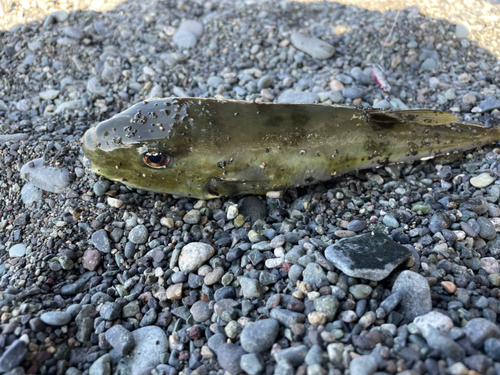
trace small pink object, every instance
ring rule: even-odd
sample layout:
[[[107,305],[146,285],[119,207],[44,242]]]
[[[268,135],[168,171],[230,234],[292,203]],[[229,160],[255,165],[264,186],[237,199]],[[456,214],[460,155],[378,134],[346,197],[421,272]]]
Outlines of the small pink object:
[[[372,75],[375,80],[382,90],[383,91],[388,93],[391,89],[391,87],[388,82],[382,69],[378,64],[372,66]]]

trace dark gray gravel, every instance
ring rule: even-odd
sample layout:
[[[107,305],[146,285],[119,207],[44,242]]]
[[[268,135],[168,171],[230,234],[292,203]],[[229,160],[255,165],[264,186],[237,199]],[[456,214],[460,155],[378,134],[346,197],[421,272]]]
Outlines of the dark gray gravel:
[[[92,2],[15,1],[9,9],[0,8],[0,25],[11,25],[0,31],[0,368],[2,374],[150,374],[221,375],[225,373],[322,375],[359,374],[500,374],[499,342],[500,268],[499,150],[494,143],[465,154],[444,155],[431,160],[354,172],[320,185],[289,190],[280,198],[248,196],[204,201],[134,190],[88,172],[82,159],[79,140],[86,129],[150,97],[196,96],[255,101],[287,101],[368,106],[385,109],[436,109],[454,113],[460,120],[500,125],[500,88],[497,37],[500,8],[490,2],[419,2],[419,6],[397,12],[366,10],[377,6],[382,10],[402,5],[402,1],[357,1],[358,6],[328,2],[156,1],[102,2],[109,10],[89,11]],[[371,75],[373,63],[382,65],[392,90],[383,93]]]

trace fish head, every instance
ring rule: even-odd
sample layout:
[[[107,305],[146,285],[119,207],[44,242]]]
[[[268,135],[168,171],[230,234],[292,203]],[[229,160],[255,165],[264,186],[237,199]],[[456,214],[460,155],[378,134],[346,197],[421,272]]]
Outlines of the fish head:
[[[91,170],[113,181],[119,181],[130,187],[150,191],[202,198],[212,198],[217,197],[209,192],[209,173],[214,164],[208,151],[204,149],[204,143],[200,142],[199,135],[188,112],[192,102],[175,98],[148,101],[140,103],[106,121],[100,123],[86,132],[82,140],[82,149],[91,166]]]

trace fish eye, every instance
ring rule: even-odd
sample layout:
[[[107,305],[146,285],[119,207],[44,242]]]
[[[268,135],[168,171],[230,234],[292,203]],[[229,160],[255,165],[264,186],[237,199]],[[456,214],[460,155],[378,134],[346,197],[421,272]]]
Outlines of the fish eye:
[[[163,152],[148,152],[143,155],[143,162],[147,165],[153,168],[165,168],[169,165],[171,161],[171,157],[167,154]]]

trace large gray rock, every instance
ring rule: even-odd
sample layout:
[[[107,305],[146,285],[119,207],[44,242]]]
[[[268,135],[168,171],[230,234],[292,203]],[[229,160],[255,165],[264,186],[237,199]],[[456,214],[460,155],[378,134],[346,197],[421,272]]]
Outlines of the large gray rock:
[[[363,278],[376,281],[384,280],[397,266],[409,258],[412,252],[389,237],[381,233],[367,233],[350,238],[345,238],[330,246],[325,251],[325,257],[343,272],[349,276]]]
[[[42,158],[38,158],[27,163],[21,168],[21,177],[28,182],[37,187],[45,191],[56,193],[62,193],[71,183],[70,171],[65,168],[58,168],[45,166]]]
[[[148,326],[139,329],[132,332],[136,345],[130,354],[120,359],[120,357],[120,355],[113,350],[110,353],[112,357],[119,360],[115,373],[122,375],[133,375],[138,374],[140,370],[149,367],[155,367],[162,362],[164,354],[168,352],[168,340],[166,334],[160,327],[152,326]]]

